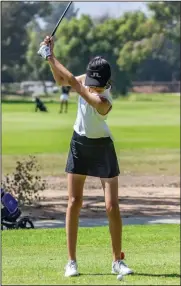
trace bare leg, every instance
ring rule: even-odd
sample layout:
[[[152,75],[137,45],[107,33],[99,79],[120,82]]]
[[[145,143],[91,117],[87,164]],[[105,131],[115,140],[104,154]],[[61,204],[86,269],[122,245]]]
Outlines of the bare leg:
[[[67,238],[68,256],[69,260],[75,260],[76,262],[76,246],[77,240],[78,226],[79,216],[80,210],[82,206],[83,196],[83,189],[86,176],[82,175],[72,174],[68,173],[68,193],[69,197],[67,210],[66,215],[66,230]]]
[[[105,179],[101,179],[101,181],[103,188],[105,197],[106,211],[108,216],[109,222],[109,228],[111,236],[112,244],[113,260],[115,261],[120,259],[121,257],[122,237],[122,222],[119,209],[118,192],[118,177],[113,177],[115,178]]]
[[[65,113],[69,112],[68,111],[68,101],[66,99],[65,104]]]
[[[60,112],[58,113],[62,113],[63,109],[63,106],[64,102],[62,100],[60,103]]]

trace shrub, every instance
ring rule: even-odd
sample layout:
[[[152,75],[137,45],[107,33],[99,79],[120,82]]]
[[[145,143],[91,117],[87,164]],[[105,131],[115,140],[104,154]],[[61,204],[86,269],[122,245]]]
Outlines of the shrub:
[[[34,202],[36,201],[40,201],[40,192],[44,190],[46,187],[46,181],[41,179],[42,178],[38,174],[40,167],[35,156],[29,156],[29,158],[22,161],[17,161],[16,164],[15,171],[12,175],[7,174],[2,182],[2,187],[3,187],[5,191],[10,193],[18,200],[19,204],[24,204],[30,205]]]

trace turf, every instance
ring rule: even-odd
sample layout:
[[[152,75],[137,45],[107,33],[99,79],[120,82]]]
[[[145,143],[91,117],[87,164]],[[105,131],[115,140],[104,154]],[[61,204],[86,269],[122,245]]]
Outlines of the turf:
[[[157,95],[133,95],[125,99],[119,99],[114,101],[114,107],[108,118],[108,123],[112,132],[115,142],[116,150],[121,161],[124,165],[126,169],[136,170],[141,172],[146,168],[149,173],[149,162],[145,164],[139,164],[139,160],[147,161],[147,157],[154,156],[160,156],[159,163],[157,160],[156,172],[165,167],[166,171],[175,173],[179,172],[180,122],[180,115],[179,96]],[[55,174],[63,170],[63,166],[65,163],[77,110],[75,97],[71,102],[68,114],[58,114],[59,107],[58,103],[47,103],[49,113],[34,113],[34,103],[6,103],[2,104],[2,142],[3,164],[3,172],[11,171],[11,167],[8,163],[8,160],[13,164],[18,156],[26,156],[29,154],[36,154],[40,159],[44,158],[43,165],[46,166],[46,163],[53,160],[51,171]],[[133,166],[131,157],[139,158],[135,167]],[[59,168],[55,170],[53,166],[59,164]],[[44,173],[48,172],[45,167]],[[144,158],[140,155],[144,153]],[[64,160],[59,160],[61,156]]]
[[[123,248],[126,253],[126,263],[135,270],[135,275],[125,277],[123,281],[117,281],[116,276],[110,274],[111,270],[111,259],[112,261],[108,227],[84,228],[80,228],[78,240],[78,259],[80,276],[75,278],[64,278],[64,267],[67,261],[66,241],[64,229],[31,230],[5,231],[2,234],[2,284],[7,285],[108,285],[180,285],[180,225],[145,225],[141,226],[124,226],[124,239]]]

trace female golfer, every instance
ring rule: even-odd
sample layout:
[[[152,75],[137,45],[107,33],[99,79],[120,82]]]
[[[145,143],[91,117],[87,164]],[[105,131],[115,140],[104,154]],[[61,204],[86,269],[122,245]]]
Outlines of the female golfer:
[[[68,263],[65,270],[65,276],[74,276],[79,275],[76,256],[76,248],[78,227],[79,215],[83,199],[83,190],[86,176],[92,176],[100,178],[104,192],[106,209],[109,221],[109,227],[111,236],[113,260],[112,265],[112,273],[124,275],[134,273],[124,262],[121,257],[122,237],[122,223],[120,215],[118,197],[118,182],[119,168],[111,134],[105,120],[112,107],[112,102],[110,94],[110,86],[109,82],[111,77],[111,69],[109,64],[103,57],[96,57],[89,62],[87,69],[86,74],[75,78],[55,57],[53,51],[53,39],[47,36],[41,44],[38,52],[43,58],[47,59],[52,71],[55,81],[60,85],[70,85],[80,95],[78,101],[78,108],[77,117],[74,126],[74,130],[70,145],[69,153],[66,168],[68,175],[68,195],[69,197],[66,215],[66,227],[68,254]]]

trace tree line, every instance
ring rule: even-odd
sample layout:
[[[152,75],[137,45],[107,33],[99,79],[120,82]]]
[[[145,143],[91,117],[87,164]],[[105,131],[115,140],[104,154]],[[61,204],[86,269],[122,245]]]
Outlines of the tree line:
[[[78,11],[73,4],[58,29],[55,38],[55,55],[73,74],[78,75],[84,73],[88,62],[91,58],[97,55],[103,55],[111,64],[113,73],[112,78],[114,93],[125,94],[130,86],[132,81],[165,81],[180,80],[180,2],[154,2],[147,4],[148,10],[147,14],[141,11],[127,12],[117,18],[112,18],[107,14],[97,18],[92,18],[87,15],[83,15],[79,18],[76,16]],[[20,82],[26,80],[53,80],[48,64],[37,55],[37,52],[40,42],[46,34],[50,34],[53,28],[67,4],[67,2],[4,2],[1,3],[2,7],[2,31],[1,35],[2,69],[1,74],[2,82]]]

